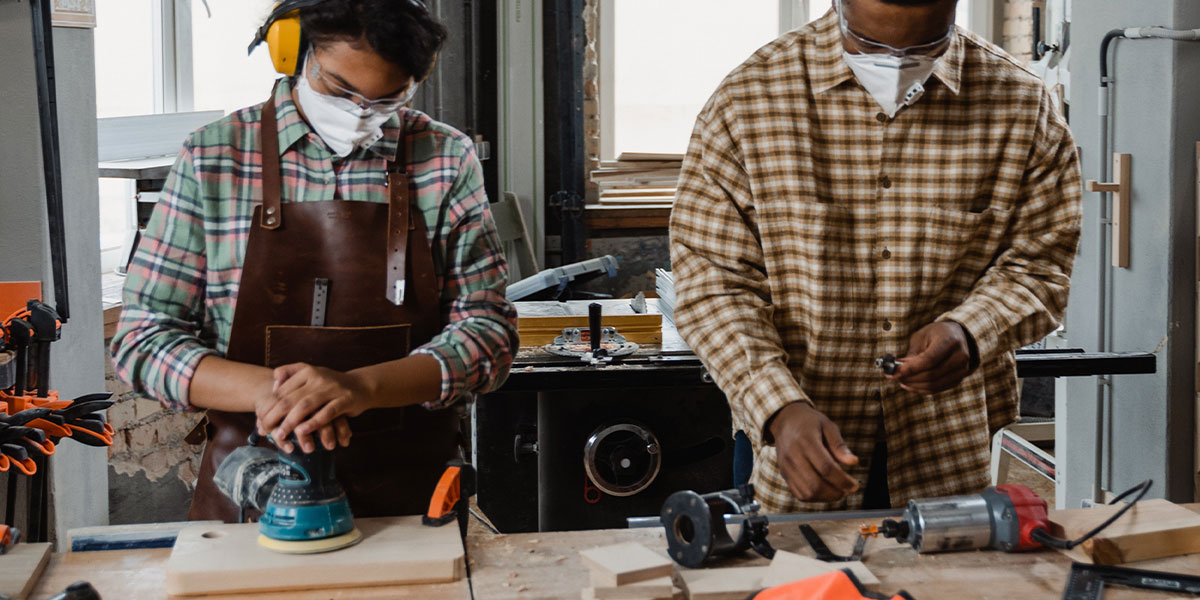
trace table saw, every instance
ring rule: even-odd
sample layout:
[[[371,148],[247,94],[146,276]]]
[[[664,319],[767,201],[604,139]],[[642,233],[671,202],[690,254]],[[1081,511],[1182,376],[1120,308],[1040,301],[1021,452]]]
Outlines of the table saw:
[[[550,531],[624,526],[626,517],[656,514],[668,495],[683,488],[706,492],[732,487],[733,444],[728,403],[694,353],[680,337],[671,319],[663,318],[660,343],[641,344],[636,353],[605,366],[592,366],[575,359],[552,355],[539,346],[520,348],[505,386],[475,403],[473,411],[473,460],[478,470],[478,505],[502,532]],[[1018,350],[1017,359],[1018,376],[1025,378],[1153,373],[1157,358],[1151,353],[1087,353],[1080,349],[1050,350]],[[631,474],[626,481],[598,485],[585,466],[587,452],[605,444],[638,443],[651,439],[661,452],[657,475],[639,489],[640,474]],[[518,312],[537,312],[539,303],[518,303]],[[655,464],[630,461],[629,470],[653,469]],[[587,315],[586,301],[572,302],[574,313]],[[614,465],[592,465],[592,471],[611,471]],[[600,488],[608,487],[625,495],[615,495]]]

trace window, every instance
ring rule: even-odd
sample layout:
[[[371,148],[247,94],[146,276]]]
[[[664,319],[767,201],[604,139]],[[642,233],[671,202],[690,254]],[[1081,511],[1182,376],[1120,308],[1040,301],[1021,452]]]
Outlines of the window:
[[[204,4],[193,2],[191,18],[192,31],[193,95],[194,110],[222,110],[227,113],[262,102],[269,96],[273,82],[277,77],[264,43],[248,56],[246,50],[257,29],[265,20],[271,9],[271,3],[227,0],[210,1],[211,17]]]
[[[154,112],[155,84],[154,65],[153,4],[159,0],[100,0],[97,10],[97,26],[95,30],[95,55],[98,117],[129,116]]]

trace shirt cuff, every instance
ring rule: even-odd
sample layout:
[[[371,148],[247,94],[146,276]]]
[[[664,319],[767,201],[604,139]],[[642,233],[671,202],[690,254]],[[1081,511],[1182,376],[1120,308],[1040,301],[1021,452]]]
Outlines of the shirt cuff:
[[[965,303],[958,307],[938,317],[937,321],[948,321],[957,323],[962,326],[968,337],[968,342],[971,347],[971,367],[972,371],[981,364],[994,357],[1000,346],[1000,333],[993,319],[989,316],[987,307]]]
[[[426,409],[433,410],[445,408],[451,405],[457,399],[454,388],[455,376],[448,360],[435,346],[425,346],[413,351],[412,355],[422,354],[432,356],[438,362],[441,372],[441,388],[438,400],[422,403]]]
[[[168,407],[180,411],[195,412],[201,409],[192,405],[190,401],[190,386],[199,363],[208,356],[221,356],[218,352],[207,346],[198,343],[193,345],[188,345],[176,351],[166,361],[175,365],[169,372],[164,374],[166,378],[162,387],[166,394],[166,398],[160,398]]]
[[[812,403],[788,368],[781,363],[775,363],[770,366],[747,374],[740,404],[746,409],[749,423],[753,427],[748,427],[746,432],[755,448],[765,444],[771,444],[775,441],[767,428],[772,418],[785,407],[796,402]]]

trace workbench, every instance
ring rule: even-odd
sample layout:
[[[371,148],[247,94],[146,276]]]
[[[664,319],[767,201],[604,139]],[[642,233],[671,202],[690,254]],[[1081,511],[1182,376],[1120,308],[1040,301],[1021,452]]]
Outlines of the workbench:
[[[470,535],[467,540],[470,580],[450,584],[328,590],[316,592],[202,597],[208,600],[291,600],[392,598],[396,599],[455,600],[473,598],[477,600],[559,600],[579,598],[582,587],[589,585],[587,570],[581,565],[577,551],[604,545],[633,541],[665,553],[666,543],[662,528],[491,535]],[[989,551],[919,556],[909,547],[881,537],[869,542],[863,561],[881,581],[881,591],[906,590],[918,600],[1014,599],[1029,600],[1061,598],[1071,561],[1054,550],[1012,554]],[[56,553],[31,598],[41,600],[59,592],[73,581],[86,580],[96,586],[104,599],[164,598],[165,568],[170,549]],[[811,523],[834,553],[849,554],[861,521],[820,521]],[[812,556],[795,523],[773,524],[770,539],[775,548]],[[1200,553],[1187,556],[1132,564],[1136,568],[1185,573],[1200,573]],[[1169,600],[1172,595],[1115,589],[1105,594],[1104,600],[1148,599]],[[723,566],[767,565],[768,561],[751,553],[719,564]]]
[[[506,382],[499,391],[484,397],[474,405],[474,463],[478,472],[478,504],[500,530],[509,533],[571,529],[595,529],[623,526],[625,517],[655,514],[668,495],[682,488],[708,492],[732,487],[733,444],[728,403],[697,356],[683,340],[670,319],[662,319],[661,344],[643,344],[636,353],[604,366],[584,365],[580,360],[552,355],[540,346],[521,346]],[[619,497],[592,491],[585,476],[585,447],[595,432],[612,423],[627,423],[655,434],[664,455],[662,470],[650,486],[630,496]],[[1154,373],[1158,358],[1150,353],[1088,353],[1080,349],[1030,349],[1017,351],[1017,368],[1019,377],[1054,377]],[[573,314],[586,314],[586,301],[571,301]],[[519,314],[525,303],[517,303]]]

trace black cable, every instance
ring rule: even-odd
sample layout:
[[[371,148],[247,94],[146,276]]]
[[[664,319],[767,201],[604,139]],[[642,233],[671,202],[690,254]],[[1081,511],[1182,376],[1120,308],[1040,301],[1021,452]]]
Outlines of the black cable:
[[[1137,491],[1137,496],[1128,504],[1120,509],[1097,527],[1075,540],[1067,540],[1053,536],[1044,529],[1040,528],[1035,530],[1031,533],[1031,538],[1045,546],[1062,550],[1070,550],[1095,536],[1116,521],[1141,500],[1152,486],[1152,480],[1148,479],[1120,494],[1108,504],[1112,505]]]
[[[1113,29],[1106,34],[1102,40],[1100,48],[1100,83],[1101,87],[1107,87],[1108,83],[1108,65],[1109,47],[1112,41],[1116,39],[1125,37],[1124,29]]]

